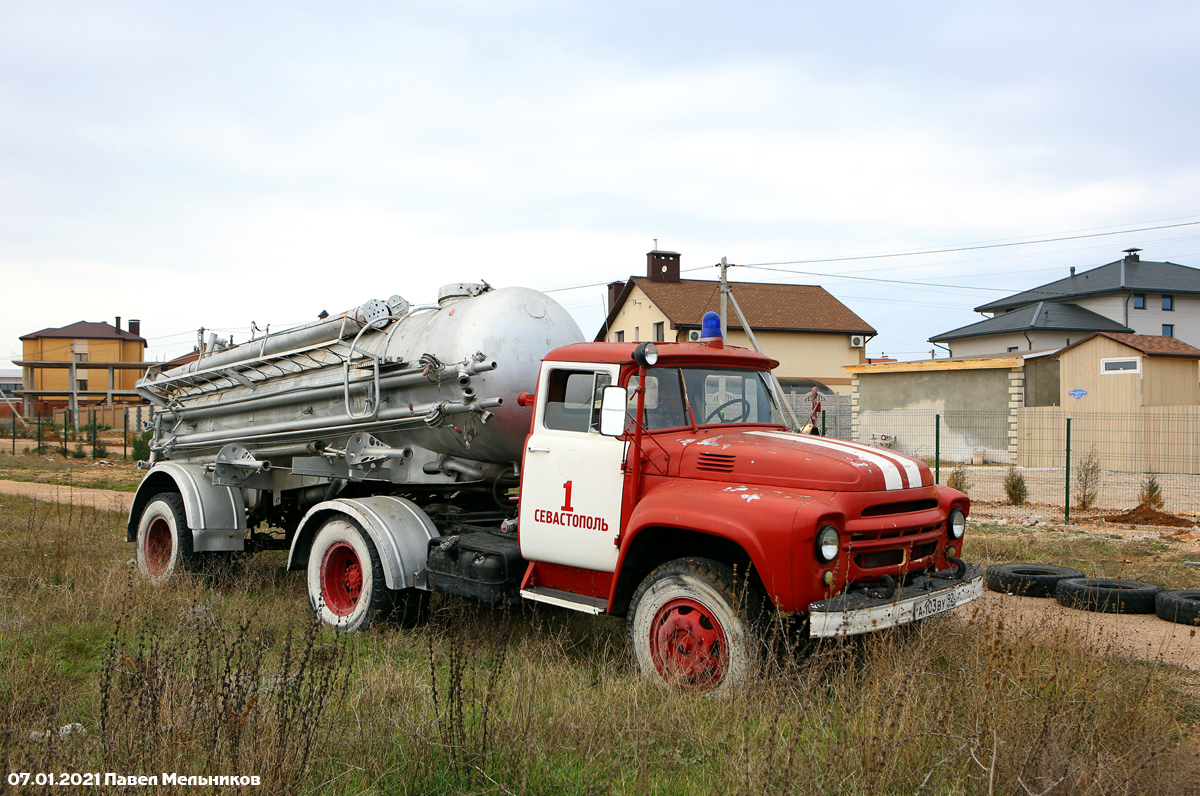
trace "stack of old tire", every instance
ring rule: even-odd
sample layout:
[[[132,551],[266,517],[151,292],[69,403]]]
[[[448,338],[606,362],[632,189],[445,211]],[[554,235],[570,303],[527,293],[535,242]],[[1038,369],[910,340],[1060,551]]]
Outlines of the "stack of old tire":
[[[1167,590],[1159,585],[1140,581],[1087,577],[1083,571],[1075,568],[1037,563],[1004,563],[991,565],[986,571],[986,586],[993,591],[1031,597],[1054,597],[1063,606],[1091,611],[1128,614],[1155,614],[1163,620],[1193,626],[1200,625],[1200,590]]]

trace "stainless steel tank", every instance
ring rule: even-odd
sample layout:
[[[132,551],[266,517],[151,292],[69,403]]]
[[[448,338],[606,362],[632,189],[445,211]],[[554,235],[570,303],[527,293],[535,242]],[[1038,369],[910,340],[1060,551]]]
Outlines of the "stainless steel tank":
[[[259,467],[291,467],[301,456],[306,463],[294,469],[316,475],[314,457],[367,470],[385,465],[379,476],[395,482],[443,478],[472,479],[495,467],[475,468],[469,462],[505,466],[520,461],[522,443],[529,428],[530,410],[516,405],[518,393],[534,390],[541,359],[550,349],[583,340],[581,330],[565,309],[544,294],[525,288],[492,289],[485,284],[454,284],[441,289],[437,306],[410,308],[401,297],[369,301],[355,310],[219,351],[207,351],[195,362],[141,379],[136,389],[160,408],[155,414],[154,459],[210,463],[235,454]]]

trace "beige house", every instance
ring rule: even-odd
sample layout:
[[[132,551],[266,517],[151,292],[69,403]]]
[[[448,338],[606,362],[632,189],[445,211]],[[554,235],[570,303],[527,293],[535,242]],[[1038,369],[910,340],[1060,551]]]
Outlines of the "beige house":
[[[781,363],[776,373],[786,390],[805,391],[816,385],[841,394],[849,394],[851,381],[842,368],[866,362],[865,344],[877,331],[820,286],[730,282],[731,291],[764,352]],[[657,250],[647,253],[647,276],[609,284],[609,311],[605,322],[594,338],[598,341],[626,341],[685,342],[698,336],[704,313],[720,309],[719,285],[716,281],[680,279],[680,254]],[[731,306],[727,312],[728,344],[752,347]]]

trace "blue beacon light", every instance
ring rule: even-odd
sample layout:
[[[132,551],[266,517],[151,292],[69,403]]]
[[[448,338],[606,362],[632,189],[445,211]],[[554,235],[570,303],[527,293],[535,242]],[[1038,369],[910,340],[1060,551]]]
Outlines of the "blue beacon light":
[[[701,333],[700,338],[701,342],[722,341],[720,317],[717,312],[710,311],[705,313],[702,320]]]

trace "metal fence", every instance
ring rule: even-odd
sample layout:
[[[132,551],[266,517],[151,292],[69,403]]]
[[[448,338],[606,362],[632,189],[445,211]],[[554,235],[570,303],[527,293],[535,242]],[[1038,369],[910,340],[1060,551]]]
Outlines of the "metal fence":
[[[849,440],[853,438],[852,399],[847,395],[825,395],[818,397],[822,407],[816,419],[816,424],[826,436]],[[802,393],[784,393],[784,401],[801,424],[805,423],[812,413],[811,392]]]
[[[1021,408],[1010,411],[940,412],[925,410],[897,410],[853,413],[850,396],[824,396],[818,422],[825,435],[893,449],[927,461],[939,483],[946,484],[957,469],[973,500],[1006,504],[1010,495],[1004,484],[1011,472],[1021,476],[1031,505],[1079,517],[1085,510],[1113,513],[1135,508],[1151,493],[1151,476],[1161,494],[1164,510],[1178,514],[1200,514],[1200,407],[1155,407],[1136,413],[1072,413],[1062,408]],[[5,418],[0,422],[0,453],[38,451],[82,458],[129,458],[134,440],[150,418],[151,406],[102,407],[29,419]],[[809,394],[790,394],[785,398],[802,423],[811,415]]]
[[[1137,413],[1074,413],[1062,408],[1019,408],[1012,411],[946,412],[902,410],[858,413],[854,441],[886,447],[926,460],[940,483],[946,484],[956,469],[969,485],[968,492],[974,500],[1010,503],[1010,491],[1004,481],[1019,476],[1025,487],[1028,504],[1053,509],[1067,517],[1096,512],[1114,514],[1134,508],[1148,498],[1155,503],[1155,486],[1162,498],[1162,510],[1178,514],[1200,514],[1200,407],[1152,407]]]
[[[19,416],[7,417],[0,421],[0,453],[33,453],[54,454],[81,459],[125,459],[131,457],[135,438],[142,434],[145,422],[149,421],[152,407],[145,405],[126,407],[107,406],[79,409],[78,413],[60,409],[47,414],[24,419]]]

